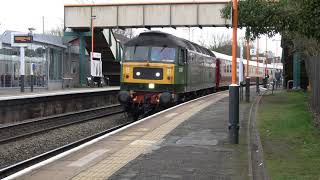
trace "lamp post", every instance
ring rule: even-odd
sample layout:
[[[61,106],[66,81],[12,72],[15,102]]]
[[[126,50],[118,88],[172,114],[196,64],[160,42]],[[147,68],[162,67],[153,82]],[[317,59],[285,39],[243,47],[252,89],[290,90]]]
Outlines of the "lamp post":
[[[232,7],[232,18],[233,34],[232,55],[232,81],[230,86],[229,87],[229,140],[231,144],[238,144],[239,142],[239,86],[237,83],[237,64],[236,60],[237,52],[237,38],[238,18],[238,2],[237,0],[233,0]]]
[[[247,60],[246,73],[246,92],[245,90],[246,94],[246,102],[250,102],[250,81],[249,68],[250,52],[250,44],[249,40],[250,41],[248,37],[246,41],[247,45],[247,58],[246,56]]]
[[[258,94],[260,93],[259,84],[259,38],[257,38],[257,43],[256,56],[256,60],[257,64],[256,69],[256,93]]]
[[[91,16],[91,54],[92,52],[91,57],[91,59],[94,51],[94,19],[96,19],[96,16]]]
[[[275,60],[273,57],[272,61],[273,65],[272,70],[272,76],[274,80],[275,78]],[[275,54],[276,58],[278,54],[278,47],[277,42],[276,45],[276,56]],[[276,42],[280,41],[281,43],[281,40],[272,39],[273,42]]]
[[[268,53],[268,39],[266,34],[266,47],[265,54],[265,58],[264,65],[265,63],[264,76],[264,80],[263,85],[264,83],[264,88],[267,88],[267,84],[268,78],[267,80],[267,75],[268,71],[267,73],[267,67]]]
[[[34,74],[33,70],[34,66],[33,68],[33,63],[31,61],[30,59],[30,79],[31,77],[30,82],[31,80],[30,85],[31,92],[33,92],[34,88]],[[36,29],[32,27],[27,29],[29,30],[29,33],[32,37],[33,35],[33,31]],[[32,48],[32,42],[31,44],[31,50]]]

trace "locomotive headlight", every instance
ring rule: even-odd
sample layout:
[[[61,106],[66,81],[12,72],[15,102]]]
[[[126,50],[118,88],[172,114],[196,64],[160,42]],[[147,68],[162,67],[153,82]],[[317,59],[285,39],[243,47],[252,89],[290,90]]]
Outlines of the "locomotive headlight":
[[[142,74],[140,72],[136,72],[136,76],[140,76]]]
[[[154,89],[155,88],[155,84],[153,83],[149,83],[148,85],[149,89]]]
[[[158,71],[155,75],[156,77],[160,77],[160,73]]]

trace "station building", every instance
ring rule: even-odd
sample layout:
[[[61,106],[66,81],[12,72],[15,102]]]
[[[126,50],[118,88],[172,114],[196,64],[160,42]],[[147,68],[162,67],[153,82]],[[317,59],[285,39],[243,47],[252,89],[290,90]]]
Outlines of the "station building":
[[[80,57],[79,52],[80,48],[79,43],[79,39],[75,38],[66,40],[64,37],[45,34],[33,34],[33,43],[29,44],[25,49],[25,87],[30,89],[31,81],[30,70],[32,62],[34,65],[34,89],[55,90],[67,87],[85,87],[84,83],[79,81],[81,76],[86,77],[90,75],[90,66],[88,45],[86,46],[84,68],[80,75]],[[16,31],[5,31],[0,37],[0,90],[20,89],[20,52],[19,47],[11,47],[11,33]],[[120,35],[116,35],[115,38],[119,38],[119,45],[123,44],[125,38]]]

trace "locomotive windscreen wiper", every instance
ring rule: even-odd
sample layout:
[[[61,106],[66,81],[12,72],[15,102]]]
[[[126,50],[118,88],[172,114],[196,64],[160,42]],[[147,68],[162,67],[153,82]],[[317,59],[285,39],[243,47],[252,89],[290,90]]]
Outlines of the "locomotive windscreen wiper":
[[[135,55],[137,45],[135,45],[134,48],[134,53]]]
[[[167,46],[163,46],[163,47],[160,51],[161,54],[162,52],[166,47],[167,49]]]

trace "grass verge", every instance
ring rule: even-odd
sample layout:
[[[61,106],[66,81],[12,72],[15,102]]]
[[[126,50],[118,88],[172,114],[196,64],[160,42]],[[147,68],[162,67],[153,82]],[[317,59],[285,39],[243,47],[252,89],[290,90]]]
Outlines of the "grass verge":
[[[320,180],[320,130],[315,128],[313,124],[312,116],[307,107],[307,94],[302,92],[284,92],[273,95],[267,95],[263,97],[259,110],[257,118],[258,127],[264,151],[264,158],[266,162],[269,175],[271,180]]]

